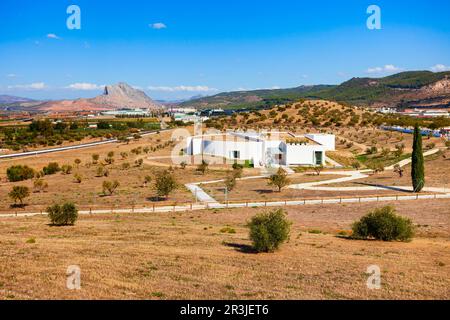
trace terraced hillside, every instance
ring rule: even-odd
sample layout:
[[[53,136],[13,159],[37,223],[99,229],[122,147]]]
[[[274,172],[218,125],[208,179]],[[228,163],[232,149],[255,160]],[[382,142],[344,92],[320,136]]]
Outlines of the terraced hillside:
[[[248,108],[263,108],[296,101],[302,98],[311,99],[324,99],[343,102],[360,106],[370,106],[377,107],[386,105],[404,108],[409,107],[450,107],[450,72],[410,71],[396,74],[382,78],[353,78],[337,86],[331,85],[302,86],[294,88],[286,89],[243,91],[221,93],[213,96],[190,100],[180,104],[184,106],[203,108],[214,108],[218,107],[231,109]]]

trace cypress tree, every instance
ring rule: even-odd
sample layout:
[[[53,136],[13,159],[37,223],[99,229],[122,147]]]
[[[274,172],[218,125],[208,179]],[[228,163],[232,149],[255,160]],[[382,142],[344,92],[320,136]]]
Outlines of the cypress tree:
[[[412,158],[412,166],[411,175],[413,187],[414,192],[419,192],[423,189],[425,182],[424,164],[424,160],[422,148],[422,136],[418,125],[416,122],[414,129],[413,147]]]

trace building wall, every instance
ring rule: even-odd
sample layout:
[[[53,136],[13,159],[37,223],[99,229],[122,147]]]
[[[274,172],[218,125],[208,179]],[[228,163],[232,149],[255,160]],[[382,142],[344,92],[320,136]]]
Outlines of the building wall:
[[[276,140],[250,139],[247,141],[234,141],[233,137],[229,137],[229,140],[214,140],[214,136],[205,136],[203,141],[201,137],[189,137],[187,140],[187,153],[193,155],[202,153],[212,155],[229,159],[233,159],[233,151],[239,151],[239,160],[243,161],[247,160],[251,160],[256,167],[264,166],[268,161],[268,155],[270,149],[275,150],[282,154],[282,158],[278,160],[280,165],[300,165],[311,166],[316,165],[315,152],[322,152],[322,164],[325,164],[325,151],[334,150],[335,146],[335,139],[334,135],[317,134],[312,134],[307,137],[321,144],[303,145],[287,144],[283,141]]]
[[[318,145],[304,145],[286,144],[286,165],[300,165],[311,166],[316,165],[315,158],[315,152],[317,151],[322,152],[322,164],[326,163],[325,162],[325,147]]]
[[[187,153],[191,155],[194,154],[205,154],[214,155],[218,157],[223,157],[229,159],[233,159],[233,151],[239,151],[239,156],[238,160],[244,161],[247,160],[251,160],[258,167],[262,160],[262,151],[263,145],[261,141],[242,141],[224,140],[226,141],[218,140],[214,140],[214,136],[210,137],[207,137],[202,141],[201,137],[187,138]]]
[[[307,134],[304,136],[319,143],[324,146],[326,151],[334,151],[335,149],[335,135],[325,134]]]
[[[203,144],[203,154],[209,154],[230,159],[234,159],[233,156],[233,152],[236,151],[240,154],[238,160],[252,160],[255,165],[259,165],[262,157],[262,143],[255,141],[223,141],[205,140]]]

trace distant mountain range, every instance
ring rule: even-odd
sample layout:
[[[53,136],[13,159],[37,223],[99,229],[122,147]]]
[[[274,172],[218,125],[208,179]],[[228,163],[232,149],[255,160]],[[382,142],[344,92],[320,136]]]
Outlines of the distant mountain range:
[[[103,94],[93,98],[87,99],[83,98],[74,100],[41,101],[30,104],[16,103],[9,107],[9,110],[17,110],[63,112],[78,111],[98,111],[113,110],[123,108],[140,108],[154,110],[158,110],[162,108],[161,105],[154,101],[142,91],[134,88],[125,83],[117,83],[119,84],[105,86]]]
[[[117,83],[119,84],[105,86],[104,93],[96,97],[88,99],[67,100],[46,102],[37,106],[38,110],[43,111],[100,111],[124,108],[129,108],[160,109],[160,105],[155,102],[142,91],[134,88],[125,83]]]
[[[200,108],[228,108],[268,107],[278,104],[291,102],[301,99],[325,99],[348,103],[355,105],[376,107],[385,106],[405,108],[410,107],[450,107],[450,72],[411,71],[380,78],[353,78],[339,85],[322,85],[304,86],[288,89],[275,89],[228,92],[192,100],[181,103],[182,106]]]
[[[26,98],[14,96],[8,95],[0,95],[0,104],[8,104],[15,103],[30,102],[34,101],[34,100]]]
[[[134,88],[125,83],[106,86],[103,94],[91,99],[85,99],[50,101],[36,101],[29,99],[4,95],[0,95],[0,103],[3,109],[11,110],[46,111],[81,111],[85,110],[96,111],[109,110],[123,108],[142,108],[156,110],[162,109],[162,103],[169,107],[175,106],[192,107],[199,109],[217,108],[232,109],[263,108],[292,102],[302,99],[324,99],[362,106],[379,107],[384,106],[402,108],[420,107],[429,108],[450,108],[450,72],[408,71],[381,78],[353,78],[339,85],[320,85],[302,86],[285,89],[273,89],[225,92],[210,96],[195,97],[185,101],[157,102],[153,100],[142,91]]]

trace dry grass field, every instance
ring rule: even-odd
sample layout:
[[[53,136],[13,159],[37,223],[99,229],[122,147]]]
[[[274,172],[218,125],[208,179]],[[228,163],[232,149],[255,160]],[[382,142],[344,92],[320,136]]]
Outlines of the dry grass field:
[[[164,142],[170,140],[172,132],[162,132],[156,135],[146,136],[139,140],[133,140],[129,144],[121,143],[108,144],[84,149],[39,155],[16,159],[1,160],[0,165],[0,211],[11,211],[10,206],[12,202],[8,197],[8,193],[13,186],[20,185],[27,186],[33,191],[33,180],[17,182],[8,182],[6,178],[6,169],[10,166],[18,164],[27,165],[38,171],[51,162],[56,162],[60,165],[69,164],[73,166],[73,173],[65,175],[60,172],[52,175],[47,175],[42,178],[48,183],[48,188],[44,192],[32,192],[25,202],[27,206],[21,210],[43,210],[54,201],[66,200],[71,201],[84,208],[110,208],[119,205],[129,207],[136,202],[142,205],[188,202],[193,200],[192,194],[181,185],[191,180],[217,177],[220,173],[200,178],[195,172],[194,168],[180,169],[174,169],[174,175],[181,186],[166,201],[154,201],[155,191],[151,189],[152,182],[143,188],[144,177],[149,175],[154,178],[155,174],[167,168],[162,168],[145,164],[139,167],[134,163],[138,159],[144,159],[150,156],[170,155],[172,146],[168,146],[147,154],[143,151],[137,155],[132,153],[131,149],[150,147],[164,144]],[[104,166],[110,174],[106,177],[97,177],[96,171],[110,151],[114,152],[114,164]],[[116,180],[121,184],[113,196],[104,196],[102,190],[102,182]],[[100,158],[97,164],[93,164],[92,154],[99,154]],[[75,177],[76,173],[82,177],[81,183],[77,183]],[[123,160],[120,154],[125,151],[129,156]],[[125,169],[121,166],[128,162],[131,168]],[[75,165],[75,159],[81,159],[81,165]]]
[[[288,188],[283,188],[279,193],[277,188],[267,184],[267,178],[258,178],[238,181],[233,189],[227,196],[229,201],[271,201],[297,199],[313,198],[357,196],[378,195],[401,195],[405,193],[391,190],[367,191],[326,191],[304,190],[299,190]],[[288,177],[291,184],[296,184],[322,181],[344,177],[341,175],[329,175],[301,174],[293,174]],[[219,183],[201,184],[202,189],[204,190],[214,198],[219,201],[225,201],[224,186],[224,182],[217,182]],[[337,187],[342,184],[336,184]]]
[[[374,204],[322,205],[291,207],[287,208],[289,220],[293,221],[290,239],[279,251],[269,254],[256,254],[249,251],[248,229],[244,226],[250,217],[264,210],[251,208],[174,213],[107,215],[82,215],[74,227],[50,227],[45,216],[26,218],[0,218],[0,299],[264,299],[450,299],[450,200],[393,202],[400,214],[411,218],[416,226],[418,235],[410,243],[350,240],[336,236],[340,231],[349,229],[354,220],[373,208]],[[67,290],[66,285],[66,270],[69,265],[78,265],[81,269],[81,290]],[[381,269],[381,290],[369,290],[366,286],[368,265],[378,265]],[[220,232],[226,226],[236,233]]]
[[[438,187],[447,188],[450,190],[450,150],[446,150],[442,152],[425,158],[425,171],[426,187]],[[386,171],[376,174],[374,174],[367,178],[342,183],[326,185],[329,186],[341,187],[348,186],[381,185],[394,186],[412,186],[411,177],[411,165],[409,164],[403,167],[404,170],[402,178],[398,174],[392,171]]]

